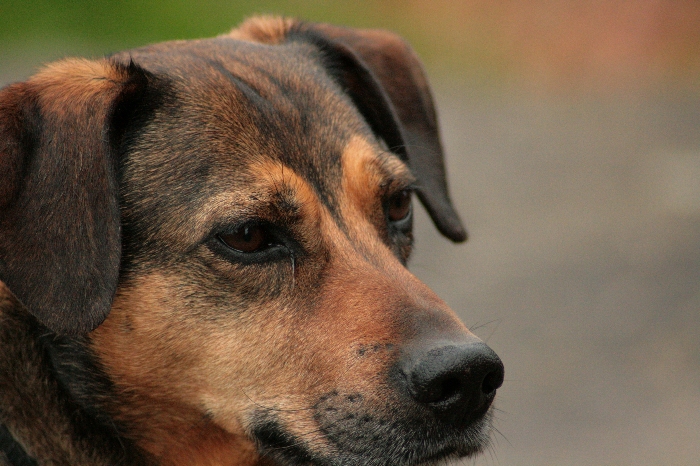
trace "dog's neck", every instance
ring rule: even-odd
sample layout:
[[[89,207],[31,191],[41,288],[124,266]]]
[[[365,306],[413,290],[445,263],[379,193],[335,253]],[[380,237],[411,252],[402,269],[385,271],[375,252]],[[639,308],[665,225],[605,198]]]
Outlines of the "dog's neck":
[[[0,281],[0,464],[29,466],[35,464],[33,458],[52,458],[57,464],[124,465],[162,464],[167,465],[262,465],[267,463],[259,459],[251,444],[242,445],[216,426],[203,423],[175,423],[159,418],[141,424],[138,428],[139,446],[121,433],[125,429],[99,405],[111,388],[111,382],[101,375],[90,357],[83,339],[59,337],[40,325]]]
[[[17,300],[2,282],[0,282],[0,422],[7,432],[7,447],[13,450],[2,452],[12,464],[32,464],[32,458],[50,458],[57,464],[83,464],[100,465],[123,464],[149,464],[150,462],[116,435],[114,428],[109,428],[76,403],[58,381],[49,356],[52,341],[55,337],[35,320]]]

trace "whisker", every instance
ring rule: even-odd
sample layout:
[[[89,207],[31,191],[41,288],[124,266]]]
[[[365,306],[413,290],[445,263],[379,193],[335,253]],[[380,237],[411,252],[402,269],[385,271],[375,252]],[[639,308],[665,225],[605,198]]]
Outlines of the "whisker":
[[[492,429],[501,437],[508,443],[508,445],[512,447],[513,446],[512,444],[504,434],[497,428],[492,426]]]
[[[488,321],[484,323],[477,323],[472,326],[469,327],[469,330],[473,332],[484,327],[486,327],[496,322],[496,323],[500,322],[500,319],[493,319],[495,320]]]

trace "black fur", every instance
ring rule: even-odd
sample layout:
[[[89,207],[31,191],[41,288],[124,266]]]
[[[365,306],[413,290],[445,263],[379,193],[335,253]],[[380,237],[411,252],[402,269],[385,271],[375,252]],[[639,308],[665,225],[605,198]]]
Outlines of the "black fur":
[[[12,361],[12,365],[4,364],[0,366],[0,423],[7,432],[12,431],[12,443],[4,436],[1,450],[10,460],[23,458],[20,451],[25,451],[25,456],[31,459],[37,448],[45,455],[48,450],[55,450],[53,460],[59,461],[62,457],[68,464],[84,464],[88,457],[92,464],[117,465],[149,465],[151,461],[123,433],[124,429],[102,411],[101,403],[105,398],[114,396],[108,379],[96,364],[82,337],[76,338],[58,336],[39,323],[14,299],[6,294],[6,288],[0,286],[0,356],[3,361]],[[17,448],[21,445],[27,445],[26,450]],[[62,432],[58,439],[54,436]]]
[[[4,425],[0,424],[0,455],[4,454],[6,459],[10,466],[37,466],[36,460],[28,456],[21,445],[13,438],[9,431]],[[2,462],[2,456],[0,456],[0,464],[4,464]]]

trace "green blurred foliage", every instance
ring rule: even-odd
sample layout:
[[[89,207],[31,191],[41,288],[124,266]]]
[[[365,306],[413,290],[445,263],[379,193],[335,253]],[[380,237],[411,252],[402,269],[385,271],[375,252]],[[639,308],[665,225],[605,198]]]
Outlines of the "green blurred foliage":
[[[207,37],[226,32],[248,17],[258,14],[270,14],[290,16],[312,21],[321,21],[357,27],[376,27],[394,30],[408,39],[425,61],[429,68],[442,67],[450,54],[440,52],[445,42],[427,31],[415,9],[397,0],[366,0],[344,1],[304,0],[259,0],[255,1],[203,0],[0,0],[0,82],[22,78],[33,71],[39,63],[73,55],[96,57],[120,50],[165,40]]]
[[[405,37],[418,52],[432,76],[477,88],[511,85],[540,88],[550,92],[554,89],[650,89],[665,83],[700,86],[700,2],[696,0],[584,0],[577,2],[564,0],[383,0],[131,0],[0,0],[0,84],[24,77],[43,62],[71,55],[97,56],[162,40],[208,37],[226,32],[246,18],[258,13],[284,15],[357,27],[375,27],[391,29]]]
[[[368,8],[377,9],[378,2],[359,1],[353,2],[298,1],[265,0],[257,2],[213,0],[111,0],[4,0],[0,5],[0,39],[6,46],[15,41],[42,40],[60,37],[72,42],[83,42],[88,47],[105,47],[124,48],[144,43],[169,39],[183,39],[215,35],[226,31],[246,17],[256,13],[273,13],[307,17],[337,22],[368,23],[367,18],[363,13]]]

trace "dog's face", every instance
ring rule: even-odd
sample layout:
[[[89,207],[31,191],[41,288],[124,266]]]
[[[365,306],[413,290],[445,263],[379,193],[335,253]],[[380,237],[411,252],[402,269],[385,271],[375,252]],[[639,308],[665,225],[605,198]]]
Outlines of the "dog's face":
[[[404,145],[418,142],[416,123],[396,95],[429,95],[414,82],[409,90],[393,89],[364,49],[395,49],[366,35],[275,20],[253,22],[229,36],[206,41],[169,43],[136,50],[107,62],[99,73],[131,90],[110,96],[108,137],[118,157],[114,178],[122,242],[118,283],[107,319],[89,335],[89,346],[114,386],[114,397],[103,405],[120,424],[138,431],[135,441],[166,464],[253,464],[261,456],[278,464],[357,465],[415,465],[478,452],[488,442],[491,404],[503,377],[502,366],[496,355],[471,334],[440,299],[405,268],[412,246],[412,192],[418,191],[441,230],[454,239],[463,239],[463,232],[446,196],[440,154],[414,155]],[[51,76],[95,73],[92,64],[69,62],[53,70]],[[434,202],[428,185],[440,183],[444,198]],[[430,101],[410,105],[431,117]],[[10,264],[0,268],[8,282]]]

